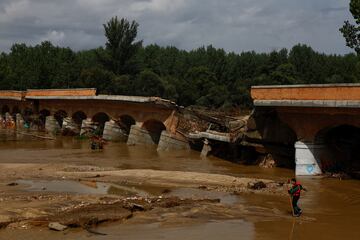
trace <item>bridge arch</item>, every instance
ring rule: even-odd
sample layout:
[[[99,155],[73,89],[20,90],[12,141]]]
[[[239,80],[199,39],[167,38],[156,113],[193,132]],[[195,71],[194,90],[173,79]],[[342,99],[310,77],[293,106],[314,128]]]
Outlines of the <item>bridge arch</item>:
[[[51,112],[47,109],[41,109],[43,110],[39,111],[39,119],[41,123],[41,124],[45,125],[46,119],[46,117],[51,115]]]
[[[154,143],[158,144],[161,136],[162,131],[166,130],[166,128],[163,122],[160,121],[155,119],[152,119],[145,121],[142,126],[142,128],[148,131]]]
[[[132,116],[128,115],[121,115],[119,119],[119,121],[117,121],[118,125],[124,130],[125,130],[126,134],[129,134],[130,132],[131,126],[136,124],[136,122],[134,118]]]
[[[12,110],[11,114],[14,120],[16,121],[16,115],[19,113],[21,113],[21,111],[18,106],[14,106],[12,109]]]
[[[75,123],[80,126],[81,126],[83,120],[87,119],[87,115],[82,111],[76,111],[76,112],[72,114],[72,119],[74,122]]]
[[[92,120],[93,122],[98,124],[99,128],[103,130],[106,122],[108,122],[110,119],[109,115],[107,113],[103,112],[99,112],[95,114],[92,118]]]
[[[6,113],[10,112],[10,109],[8,105],[4,105],[2,108],[1,112],[2,114],[6,114]]]
[[[55,112],[54,117],[58,123],[61,129],[62,125],[63,127],[63,123],[64,117],[65,119],[68,115],[66,111],[62,110],[57,110],[59,111]]]
[[[323,149],[317,156],[321,164],[323,172],[345,172],[350,173],[360,171],[360,127],[348,124],[343,124],[341,125],[330,126],[321,130],[316,134],[315,139],[315,144],[323,144]]]
[[[18,106],[14,106],[12,109],[12,114],[14,115],[15,113],[15,115],[19,113],[21,113],[21,111],[19,107]]]

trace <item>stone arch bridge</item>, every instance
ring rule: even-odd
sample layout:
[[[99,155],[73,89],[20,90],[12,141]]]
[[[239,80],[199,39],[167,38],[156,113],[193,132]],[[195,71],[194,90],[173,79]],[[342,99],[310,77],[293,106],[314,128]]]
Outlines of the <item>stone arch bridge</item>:
[[[34,128],[42,128],[48,132],[54,133],[59,131],[83,134],[87,134],[97,131],[104,139],[114,141],[124,141],[131,145],[139,144],[146,145],[158,145],[158,149],[179,149],[188,148],[188,144],[185,138],[177,133],[178,118],[177,111],[177,105],[173,102],[156,97],[119,96],[111,95],[96,95],[96,89],[42,89],[40,90],[14,91],[0,91],[0,108],[3,118],[3,123],[12,121],[16,123],[16,128],[21,128],[27,124]]]
[[[299,85],[277,86],[260,86],[252,87],[251,94],[257,112],[273,112],[283,125],[272,130],[270,125],[261,133],[264,137],[272,131],[278,133],[288,127],[290,133],[293,137],[292,143],[295,149],[296,175],[319,175],[326,171],[342,170],[343,171],[360,171],[360,84],[332,84],[328,85]]]

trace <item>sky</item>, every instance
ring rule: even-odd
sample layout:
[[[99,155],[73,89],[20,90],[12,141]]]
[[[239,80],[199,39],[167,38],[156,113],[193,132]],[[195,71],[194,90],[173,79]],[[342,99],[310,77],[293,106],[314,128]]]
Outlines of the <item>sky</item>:
[[[69,47],[75,50],[89,49],[105,45],[103,25],[113,16],[124,17],[128,19],[137,21],[140,25],[138,31],[138,39],[144,41],[144,45],[155,43],[162,46],[175,46],[182,49],[189,50],[203,46],[209,45],[238,53],[244,51],[268,52],[285,48],[290,48],[298,43],[308,44],[318,51],[333,54],[345,54],[353,51],[345,46],[345,42],[339,30],[345,20],[351,20],[352,16],[349,12],[349,0],[0,0],[0,51],[8,52],[13,43],[23,43],[34,45],[46,40],[50,41],[55,45]]]

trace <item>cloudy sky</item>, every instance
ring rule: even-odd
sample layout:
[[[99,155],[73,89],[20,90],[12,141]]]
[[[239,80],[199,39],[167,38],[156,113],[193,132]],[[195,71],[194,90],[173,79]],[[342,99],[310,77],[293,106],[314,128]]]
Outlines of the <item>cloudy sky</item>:
[[[343,54],[352,51],[346,47],[343,39],[338,30],[346,19],[351,19],[348,9],[349,0],[0,0],[0,51],[8,51],[12,44],[16,42],[21,43],[36,44],[47,39],[59,46],[68,46],[76,50],[87,49],[104,45],[105,41],[102,24],[114,16],[125,17],[131,20],[136,20],[140,25],[138,37],[146,44],[156,43],[160,45],[171,45],[187,50],[210,44],[228,51],[238,52],[252,50],[260,52],[279,49],[284,47],[289,48],[298,43],[305,43],[322,52]]]

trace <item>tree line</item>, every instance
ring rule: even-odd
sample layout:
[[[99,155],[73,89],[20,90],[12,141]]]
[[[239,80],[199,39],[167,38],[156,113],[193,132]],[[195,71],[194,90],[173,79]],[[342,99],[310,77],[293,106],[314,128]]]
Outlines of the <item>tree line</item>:
[[[46,41],[34,46],[30,46],[23,44],[14,44],[8,53],[3,52],[0,56],[0,89],[18,90],[48,88],[77,88],[92,87],[97,88],[100,94],[135,95],[144,96],[158,96],[172,100],[183,106],[197,105],[215,108],[248,107],[252,105],[249,90],[252,85],[347,83],[359,82],[360,65],[356,54],[338,55],[329,55],[314,51],[310,46],[299,44],[290,49],[275,50],[269,53],[258,53],[253,51],[239,53],[229,52],[210,46],[202,47],[189,51],[182,50],[172,46],[161,47],[155,44],[144,46],[141,41],[136,41],[138,25],[135,21],[131,22],[126,19],[119,19],[115,17],[104,25],[105,34],[107,41],[104,47],[81,51],[55,46],[50,42]]]

